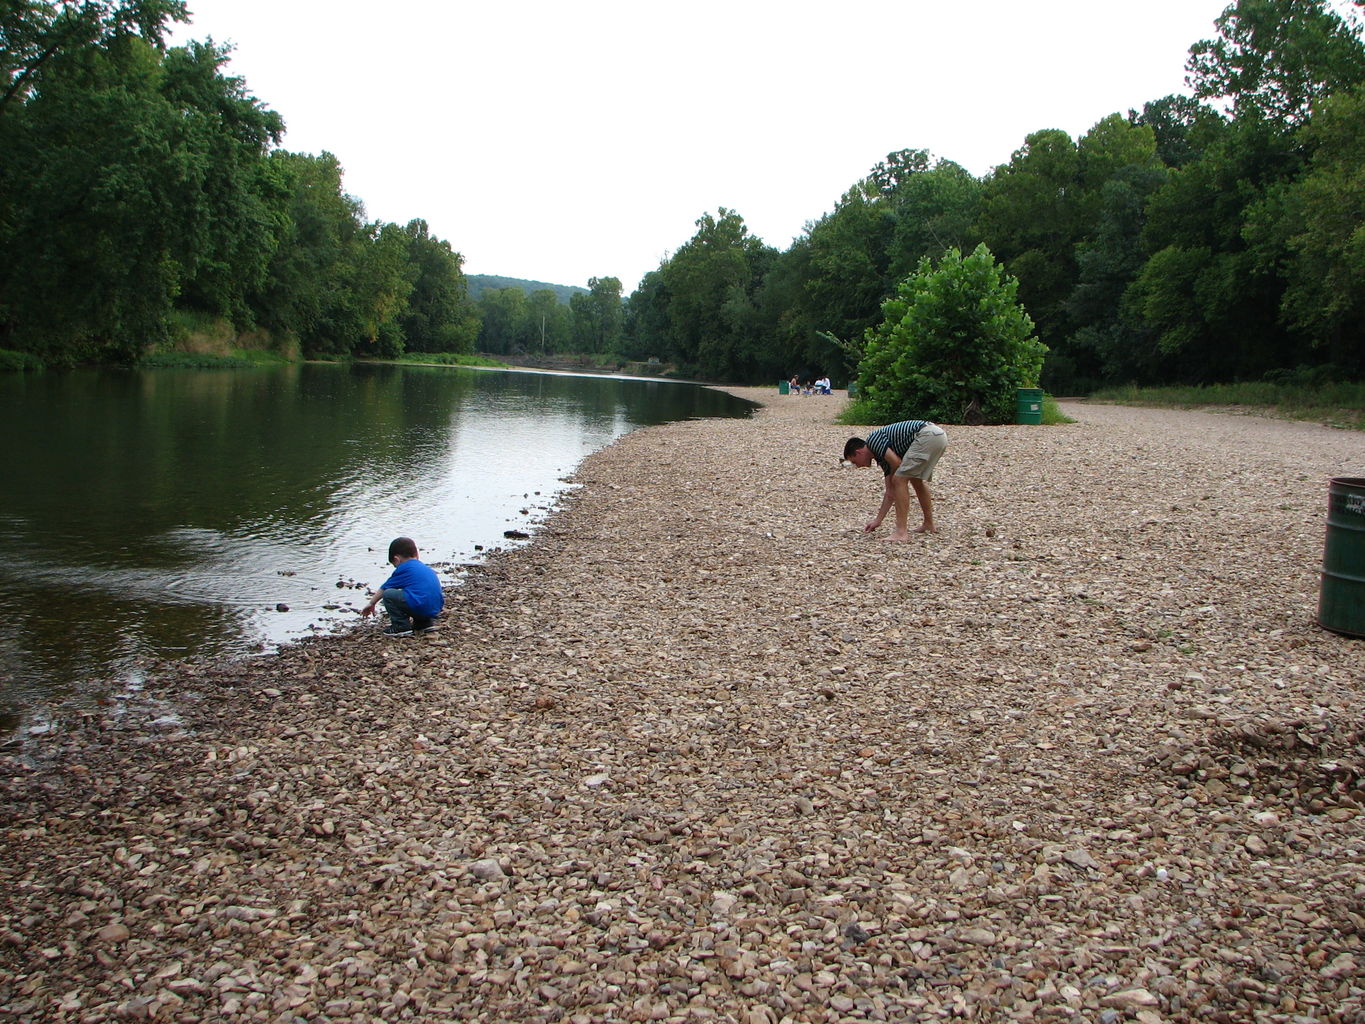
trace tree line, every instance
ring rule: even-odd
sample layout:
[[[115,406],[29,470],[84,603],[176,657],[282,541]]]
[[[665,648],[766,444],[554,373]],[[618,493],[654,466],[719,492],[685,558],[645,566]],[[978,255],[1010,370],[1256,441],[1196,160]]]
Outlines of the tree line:
[[[203,42],[168,48],[165,27],[188,18],[179,0],[0,0],[0,346],[59,364],[91,360],[133,361],[150,348],[167,345],[197,317],[225,319],[239,333],[259,332],[311,356],[393,356],[405,351],[590,354],[669,363],[683,376],[744,383],[823,373],[847,382],[905,282],[951,255],[985,252],[1004,268],[1046,351],[1040,382],[1054,392],[1082,392],[1106,383],[1187,383],[1256,379],[1279,373],[1365,376],[1365,55],[1356,0],[1335,8],[1326,0],[1234,0],[1215,24],[1217,35],[1192,45],[1186,68],[1193,96],[1166,96],[1103,119],[1075,140],[1057,128],[1033,131],[1007,161],[981,177],[919,148],[889,153],[784,251],[753,237],[737,210],[702,214],[693,235],[624,298],[618,278],[594,278],[565,305],[551,289],[492,288],[470,298],[459,254],[418,219],[404,225],[366,221],[363,205],[345,192],[337,159],[280,149],[284,121],[224,71],[228,51]]]
[[[749,234],[739,213],[723,208],[698,220],[696,234],[644,280],[628,302],[626,345],[632,358],[655,355],[714,380],[773,380],[826,373],[855,379],[864,341],[875,338],[887,303],[922,262],[986,248],[1017,283],[1017,295],[1047,350],[1040,383],[1056,393],[1079,393],[1107,383],[1195,383],[1257,379],[1276,374],[1361,377],[1365,372],[1365,59],[1356,10],[1343,17],[1321,0],[1236,0],[1216,22],[1218,37],[1193,44],[1186,69],[1194,97],[1171,95],[1104,118],[1077,140],[1056,128],[1032,132],[1006,162],[979,179],[954,162],[912,148],[889,154],[784,252]]]
[[[465,287],[461,256],[419,219],[403,225],[366,220],[362,204],[342,189],[342,168],[333,154],[299,154],[279,148],[284,121],[249,93],[242,79],[226,75],[227,48],[196,42],[169,48],[167,26],[189,19],[180,0],[1,0],[0,16],[0,346],[59,366],[85,361],[131,362],[207,318],[222,318],[241,334],[257,332],[304,356],[392,356],[404,351],[471,351],[480,321]]]

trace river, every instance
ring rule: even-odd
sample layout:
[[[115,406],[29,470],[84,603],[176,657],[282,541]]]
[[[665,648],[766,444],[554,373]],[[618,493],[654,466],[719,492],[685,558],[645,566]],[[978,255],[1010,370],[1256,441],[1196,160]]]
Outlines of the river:
[[[267,653],[285,642],[354,625],[367,589],[387,577],[386,548],[392,536],[410,535],[447,584],[456,584],[469,565],[507,541],[504,532],[532,533],[569,485],[566,480],[585,456],[637,427],[687,418],[749,415],[752,406],[722,392],[679,382],[587,375],[426,366],[303,364],[263,369],[109,371],[0,375],[0,420],[8,451],[0,469],[0,575],[7,611],[0,619],[0,731],[14,728],[22,716],[53,702],[80,703],[136,686],[146,665],[161,659]]]

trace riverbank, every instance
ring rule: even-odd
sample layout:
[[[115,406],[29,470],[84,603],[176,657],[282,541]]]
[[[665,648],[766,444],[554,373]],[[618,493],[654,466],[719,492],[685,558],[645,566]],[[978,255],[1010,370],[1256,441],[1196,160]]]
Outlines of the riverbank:
[[[577,491],[526,547],[501,554],[454,592],[443,633],[387,642],[374,629],[300,645],[270,659],[169,670],[130,707],[72,718],[1,762],[0,1016],[25,1021],[167,1020],[812,1021],[943,1019],[1351,1021],[1362,1015],[1365,645],[1314,626],[1328,476],[1363,474],[1357,435],[1283,421],[1077,404],[1068,427],[954,427],[935,485],[942,534],[892,546],[859,531],[880,498],[873,473],[837,468],[847,429],[832,423],[840,400],[735,389],[768,405],[751,421],[685,421],[629,434],[584,462]]]

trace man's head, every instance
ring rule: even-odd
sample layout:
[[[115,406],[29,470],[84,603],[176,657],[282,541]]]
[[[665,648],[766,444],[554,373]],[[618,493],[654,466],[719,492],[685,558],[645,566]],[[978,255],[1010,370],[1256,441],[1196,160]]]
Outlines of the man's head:
[[[872,454],[865,440],[859,437],[851,437],[847,442],[844,449],[843,459],[860,468],[866,468],[872,462]]]
[[[397,559],[401,561],[418,557],[418,550],[413,540],[406,537],[400,537],[393,540],[389,546],[388,559],[391,564]]]

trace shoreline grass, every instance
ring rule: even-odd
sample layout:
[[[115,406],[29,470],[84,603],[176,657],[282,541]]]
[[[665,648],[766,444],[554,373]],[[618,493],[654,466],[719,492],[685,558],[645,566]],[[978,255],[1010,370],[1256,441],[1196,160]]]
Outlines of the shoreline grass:
[[[1267,380],[1230,384],[1148,387],[1127,386],[1101,389],[1088,396],[1089,401],[1127,405],[1195,409],[1219,409],[1284,419],[1311,421],[1338,428],[1365,430],[1365,382],[1317,383]]]

